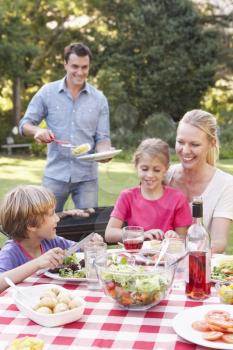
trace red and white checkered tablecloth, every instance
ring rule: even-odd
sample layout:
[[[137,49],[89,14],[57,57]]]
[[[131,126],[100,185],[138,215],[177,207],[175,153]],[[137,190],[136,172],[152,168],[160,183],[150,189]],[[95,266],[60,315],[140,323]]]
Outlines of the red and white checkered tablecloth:
[[[128,311],[117,307],[109,298],[104,295],[103,291],[91,291],[87,289],[86,284],[82,283],[78,284],[52,280],[44,276],[38,277],[32,276],[19,285],[22,286],[27,286],[44,283],[57,283],[70,290],[77,290],[80,296],[84,298],[86,302],[86,306],[84,314],[80,320],[60,327],[50,328],[46,328],[38,325],[24,316],[17,308],[14,304],[9,292],[5,292],[0,295],[0,350],[5,349],[6,345],[17,337],[20,337],[28,335],[37,337],[44,340],[45,344],[44,350],[61,350],[116,349],[121,350],[125,349],[150,350],[154,349],[159,350],[203,350],[204,348],[187,342],[176,334],[172,327],[172,320],[177,313],[188,307],[198,306],[204,304],[217,303],[218,299],[214,296],[202,302],[188,300],[185,296],[183,283],[175,280],[173,284],[173,288],[168,298],[155,307],[144,312]]]

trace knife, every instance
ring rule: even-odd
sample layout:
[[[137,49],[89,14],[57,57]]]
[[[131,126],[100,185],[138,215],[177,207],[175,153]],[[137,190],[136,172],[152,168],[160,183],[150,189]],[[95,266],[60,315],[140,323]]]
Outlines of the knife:
[[[83,249],[86,244],[92,239],[95,234],[93,231],[91,234],[90,234],[80,241],[74,244],[69,248],[68,249],[65,253],[65,257],[67,257],[71,255],[71,254],[75,252],[79,249]],[[36,272],[36,275],[40,275],[43,274],[49,270],[51,268],[43,268],[45,269],[41,269]]]
[[[70,256],[71,254],[75,252],[79,249],[79,250],[83,249],[86,244],[92,239],[95,233],[93,231],[92,233],[85,237],[85,238],[78,242],[73,245],[66,251],[65,256],[66,257]]]

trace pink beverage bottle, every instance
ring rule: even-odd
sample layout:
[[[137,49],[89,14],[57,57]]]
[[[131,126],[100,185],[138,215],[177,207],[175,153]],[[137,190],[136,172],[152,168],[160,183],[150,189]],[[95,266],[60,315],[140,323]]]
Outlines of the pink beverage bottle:
[[[188,254],[186,259],[185,284],[185,289],[186,295],[190,298],[198,300],[206,298],[210,296],[211,288],[210,273],[211,275],[211,248],[210,237],[208,233],[203,225],[203,205],[201,197],[194,197],[192,204],[192,211],[193,223],[189,228],[187,233],[186,242],[186,250],[188,250]]]

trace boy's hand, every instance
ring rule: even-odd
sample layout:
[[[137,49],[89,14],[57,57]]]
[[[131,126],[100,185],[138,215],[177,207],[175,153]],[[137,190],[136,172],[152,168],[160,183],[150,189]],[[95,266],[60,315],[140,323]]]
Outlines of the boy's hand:
[[[42,269],[46,268],[51,269],[55,268],[63,263],[63,260],[65,256],[65,251],[62,249],[58,247],[51,249],[37,258],[38,268],[38,269]]]

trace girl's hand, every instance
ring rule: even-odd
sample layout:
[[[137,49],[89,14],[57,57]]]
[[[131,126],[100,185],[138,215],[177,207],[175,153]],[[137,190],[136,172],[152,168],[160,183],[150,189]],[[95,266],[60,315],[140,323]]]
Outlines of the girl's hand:
[[[165,238],[180,238],[178,234],[174,231],[172,230],[168,230],[165,234]]]
[[[65,251],[59,247],[57,247],[52,249],[51,249],[45,253],[40,256],[41,257],[36,258],[38,265],[38,270],[41,269],[47,268],[50,269],[56,268],[58,266],[62,264],[65,256]]]
[[[162,230],[158,229],[150,229],[152,230],[145,231],[144,234],[144,240],[152,240],[154,239],[159,240],[163,240],[164,236],[164,232]]]

